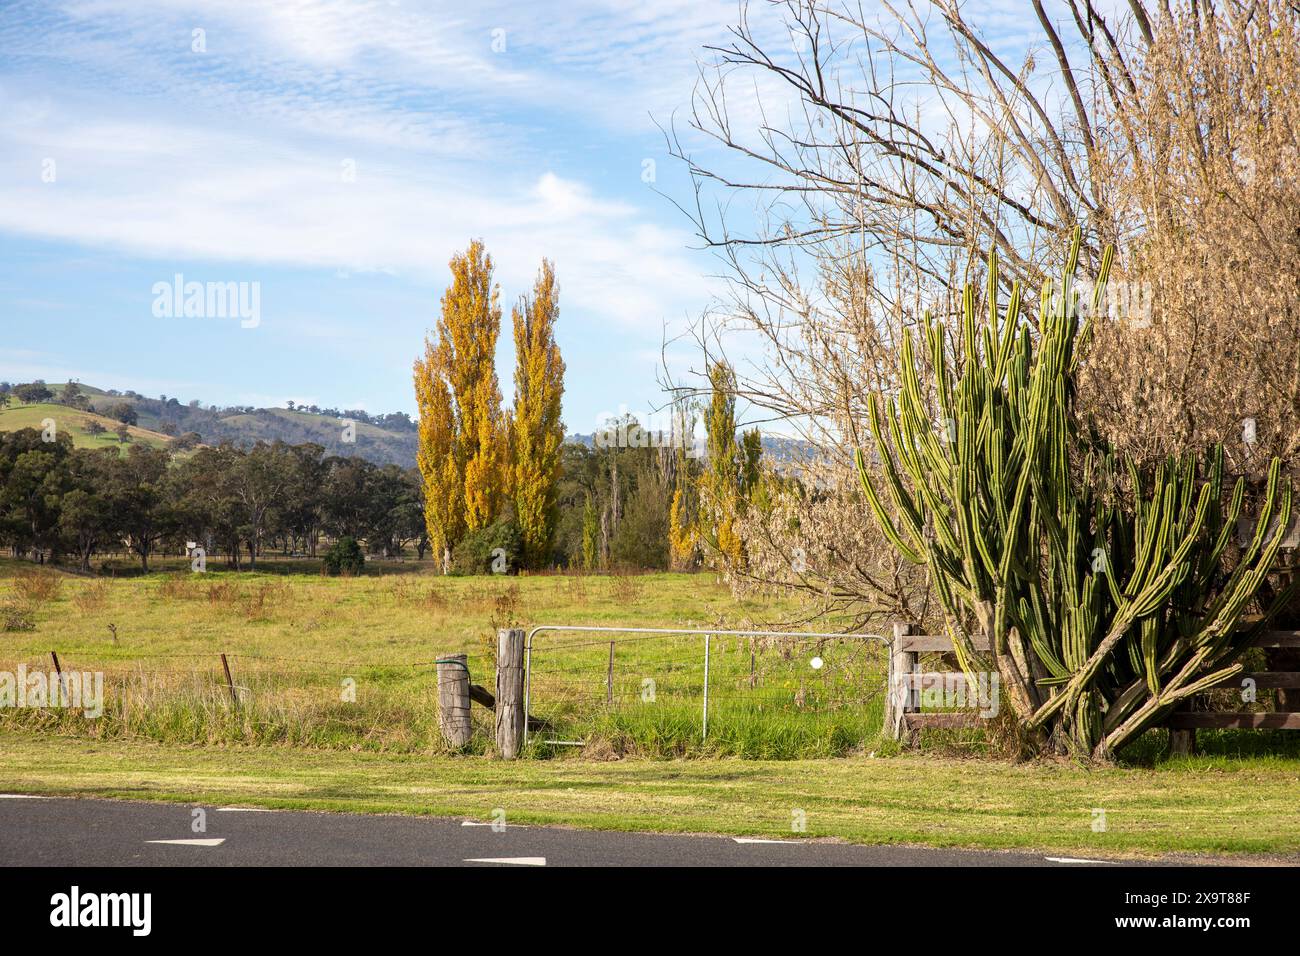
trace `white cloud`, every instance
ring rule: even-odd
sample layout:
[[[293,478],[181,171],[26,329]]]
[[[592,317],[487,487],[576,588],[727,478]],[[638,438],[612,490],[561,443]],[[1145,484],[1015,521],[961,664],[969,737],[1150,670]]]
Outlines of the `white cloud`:
[[[687,248],[692,240],[672,211],[639,180],[640,169],[629,160],[627,185],[602,192],[553,167],[547,136],[530,127],[573,114],[594,141],[609,149],[607,123],[651,130],[643,114],[665,85],[689,83],[689,71],[677,67],[729,6],[674,3],[651,16],[633,5],[596,3],[544,11],[502,3],[465,14],[460,6],[338,2],[291,4],[77,0],[39,24],[0,26],[0,53],[26,53],[29,40],[43,51],[40,64],[62,63],[69,69],[0,78],[0,231],[77,242],[156,260],[165,271],[189,261],[231,263],[232,279],[257,279],[262,267],[310,267],[345,273],[385,272],[423,283],[442,283],[448,257],[474,236],[483,236],[497,261],[507,304],[528,288],[542,256],[555,258],[569,308],[656,330],[663,318],[701,307],[710,287]],[[490,52],[490,23],[507,30],[508,53]],[[189,52],[191,27],[206,30],[207,54]],[[56,183],[39,179],[46,158],[57,162]],[[355,182],[344,182],[343,162],[355,163]]]
[[[353,272],[390,272],[422,282],[441,281],[449,255],[474,236],[484,236],[513,295],[526,289],[542,255],[556,258],[570,304],[617,320],[658,322],[665,308],[707,292],[684,251],[688,236],[647,222],[632,204],[598,198],[581,184],[546,171],[533,178],[479,173],[449,165],[440,174],[357,159],[355,182],[344,182],[338,158],[220,131],[177,126],[138,127],[122,122],[83,125],[74,117],[45,121],[58,165],[56,182],[41,182],[39,162],[28,138],[0,128],[0,145],[10,139],[0,187],[0,230],[45,238],[79,241],[165,261],[164,270],[187,260],[238,263],[231,278],[254,280],[260,267],[304,266]],[[140,143],[157,143],[157,149],[138,149]]]

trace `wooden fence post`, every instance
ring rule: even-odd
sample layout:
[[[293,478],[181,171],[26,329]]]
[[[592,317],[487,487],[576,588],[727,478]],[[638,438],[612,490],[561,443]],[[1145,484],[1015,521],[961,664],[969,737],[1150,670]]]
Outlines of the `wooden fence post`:
[[[1170,729],[1169,734],[1169,756],[1194,756],[1196,752],[1196,729]]]
[[[469,743],[472,735],[470,708],[469,674],[466,654],[444,656],[437,660],[438,706],[440,729],[448,744],[457,749],[464,747]]]
[[[223,652],[220,657],[229,694],[231,699],[232,707],[238,708],[238,699],[230,667],[227,659],[227,655]]]
[[[504,759],[514,759],[519,756],[526,718],[524,711],[524,655],[525,633],[523,629],[498,629],[498,642],[496,672],[495,733],[498,755]]]
[[[55,651],[51,649],[50,653],[58,680],[59,690],[62,696],[64,706],[68,706],[68,693],[61,668],[59,660]]]
[[[904,623],[894,623],[893,628],[893,641],[891,646],[887,682],[887,690],[883,730],[886,736],[896,740],[901,738],[905,712],[911,699],[911,674],[915,668],[919,654],[902,650],[902,638],[911,633],[911,625]]]
[[[1196,742],[1196,730],[1192,728],[1171,728],[1169,732],[1168,747],[1168,756],[1195,756],[1197,751]],[[1175,709],[1175,713],[1187,713],[1193,709],[1190,699],[1186,699]]]

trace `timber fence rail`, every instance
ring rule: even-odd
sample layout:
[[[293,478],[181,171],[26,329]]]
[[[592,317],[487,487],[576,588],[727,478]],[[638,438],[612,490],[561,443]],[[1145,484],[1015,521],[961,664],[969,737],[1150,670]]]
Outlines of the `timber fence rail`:
[[[953,654],[953,645],[946,635],[914,634],[909,624],[896,623],[891,644],[888,679],[889,693],[884,719],[884,734],[894,739],[914,739],[918,731],[929,728],[977,728],[988,715],[989,696],[960,671],[922,669],[922,655]],[[1171,731],[1170,748],[1175,753],[1189,753],[1195,750],[1196,729],[1277,729],[1300,730],[1300,712],[1252,710],[1218,711],[1199,709],[1195,702],[1171,713],[1162,724]],[[1300,688],[1300,672],[1282,671],[1245,672],[1221,681],[1210,690],[1228,688],[1241,690],[1244,701],[1256,702],[1259,691]],[[1300,630],[1264,630],[1251,639],[1249,647],[1269,649],[1300,648]],[[975,640],[975,650],[988,651],[988,642]],[[953,687],[965,694],[953,707]],[[931,697],[939,702],[939,709],[927,709],[926,702]],[[1257,625],[1247,623],[1242,630],[1255,630]]]

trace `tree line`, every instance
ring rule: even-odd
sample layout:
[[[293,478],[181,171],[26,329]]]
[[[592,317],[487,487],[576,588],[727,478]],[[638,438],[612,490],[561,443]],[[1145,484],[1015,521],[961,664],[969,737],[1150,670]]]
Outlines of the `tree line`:
[[[323,540],[349,538],[364,540],[370,553],[389,558],[412,546],[421,558],[427,545],[423,529],[421,485],[415,470],[392,465],[378,466],[362,458],[326,456],[318,444],[259,443],[245,450],[230,443],[199,449],[182,461],[165,450],[133,444],[123,456],[117,449],[76,449],[66,432],[47,442],[35,428],[0,434],[0,545],[40,562],[71,563],[88,572],[96,555],[129,551],[148,572],[151,558],[160,553],[185,554],[191,541],[231,569],[254,568],[266,552],[315,557]]]
[[[0,547],[36,561],[96,570],[96,558],[128,552],[146,572],[156,555],[185,553],[190,542],[202,547],[211,561],[232,570],[255,569],[264,554],[318,558],[326,545],[347,538],[364,543],[364,550],[376,558],[425,557],[430,551],[423,478],[418,470],[325,454],[316,444],[259,443],[245,449],[231,443],[200,447],[186,455],[137,443],[125,448],[76,448],[64,429],[51,441],[35,428],[0,433]],[[734,515],[775,478],[759,480],[757,432],[708,459],[694,457],[683,444],[652,443],[634,416],[607,422],[607,434],[631,436],[629,442],[565,443],[558,448],[553,531],[545,553],[532,557],[532,567],[580,570],[692,570],[723,556],[739,560],[744,548],[734,530]],[[514,572],[530,566],[520,526],[511,512],[457,542],[443,569],[457,573]],[[711,420],[726,429],[735,406],[719,393]],[[498,547],[505,563],[492,565]]]

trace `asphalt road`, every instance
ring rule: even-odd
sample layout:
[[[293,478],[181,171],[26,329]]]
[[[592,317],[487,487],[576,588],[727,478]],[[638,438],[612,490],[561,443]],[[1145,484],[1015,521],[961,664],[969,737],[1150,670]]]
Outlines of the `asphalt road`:
[[[1091,862],[1031,853],[892,846],[860,846],[820,841],[740,842],[737,838],[630,833],[506,825],[503,831],[494,830],[489,821],[293,811],[263,811],[178,804],[71,798],[20,798],[0,795],[0,866],[387,866],[934,866],[957,867],[1081,866]],[[194,832],[195,809],[203,810],[205,830]]]

